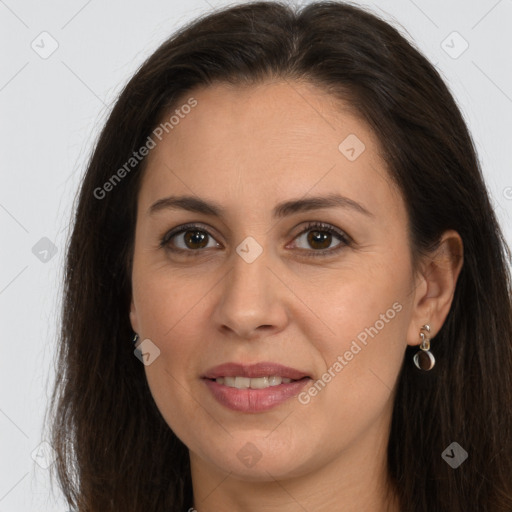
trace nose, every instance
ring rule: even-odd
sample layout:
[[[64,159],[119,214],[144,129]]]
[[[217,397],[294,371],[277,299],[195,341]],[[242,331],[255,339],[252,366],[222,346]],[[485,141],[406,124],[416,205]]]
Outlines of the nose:
[[[253,340],[264,336],[266,337],[280,332],[286,327],[288,320],[287,296],[290,292],[277,276],[278,272],[273,269],[266,252],[266,250],[250,264],[237,254],[233,254],[233,266],[222,281],[219,291],[219,298],[212,317],[217,329],[221,331],[224,336],[228,336],[234,339]]]

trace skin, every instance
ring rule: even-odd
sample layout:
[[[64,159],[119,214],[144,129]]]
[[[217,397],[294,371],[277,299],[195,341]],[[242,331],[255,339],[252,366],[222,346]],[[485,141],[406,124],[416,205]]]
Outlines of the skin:
[[[438,252],[422,259],[414,272],[407,230],[407,217],[403,199],[389,178],[376,137],[362,120],[313,85],[296,82],[272,82],[244,88],[219,84],[190,92],[199,104],[151,150],[139,195],[132,280],[131,324],[142,340],[148,338],[160,349],[160,354],[145,370],[153,398],[169,426],[189,449],[195,506],[199,512],[222,511],[399,511],[387,478],[386,451],[397,379],[407,345],[419,345],[421,325],[429,323],[433,338],[447,317],[462,262],[462,241],[454,230],[444,233]],[[294,397],[268,411],[252,414],[229,410],[215,400],[200,377],[210,367],[229,361],[246,363],[272,361],[304,371],[318,380],[365,330],[397,303],[402,307],[307,405]],[[349,208],[326,208],[302,212],[277,220],[270,215],[277,202],[334,192],[344,195],[370,211],[370,216]],[[191,195],[217,202],[227,210],[223,218],[180,210],[164,209],[149,215],[148,210],[157,200],[172,195]],[[160,239],[171,229],[192,221],[209,234],[205,248],[198,242],[187,243],[183,232],[168,244],[196,254],[189,257],[159,247]],[[325,222],[347,234],[353,240],[347,246],[334,234],[324,245],[307,242],[311,231],[301,234],[309,221]],[[352,162],[337,147],[351,133],[365,143],[365,150]],[[246,262],[235,250],[250,235],[264,250],[252,263]],[[261,457],[249,468],[236,455],[250,441]],[[310,255],[341,246],[340,252],[316,258]]]

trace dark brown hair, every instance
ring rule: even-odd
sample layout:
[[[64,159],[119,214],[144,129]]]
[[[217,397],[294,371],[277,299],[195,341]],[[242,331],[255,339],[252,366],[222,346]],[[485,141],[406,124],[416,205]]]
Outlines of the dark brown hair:
[[[96,193],[147,140],[153,129],[194,87],[222,83],[248,86],[273,80],[307,81],[354,107],[379,137],[391,178],[401,191],[409,214],[411,251],[416,256],[433,248],[444,230],[455,229],[464,242],[464,262],[448,317],[431,345],[438,364],[430,372],[420,373],[410,361],[417,347],[407,347],[398,380],[388,450],[388,467],[404,512],[510,512],[512,508],[512,317],[509,252],[492,209],[471,138],[458,107],[438,72],[396,29],[369,12],[341,2],[317,2],[297,10],[278,2],[255,2],[216,11],[185,26],[149,57],[122,91],[98,139],[79,192],[72,234],[68,245],[57,379],[51,404],[51,441],[58,454],[56,465],[59,482],[70,505],[82,512],[185,511],[192,503],[188,450],[165,423],[153,400],[141,362],[134,357],[129,312],[131,293],[131,264],[138,192],[145,159],[136,165],[101,199]],[[470,454],[461,466],[453,470],[440,455],[455,440]]]

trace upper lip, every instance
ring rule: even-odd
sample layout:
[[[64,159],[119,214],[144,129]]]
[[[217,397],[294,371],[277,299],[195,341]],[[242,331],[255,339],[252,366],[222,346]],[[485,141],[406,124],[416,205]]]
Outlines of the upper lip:
[[[202,376],[202,378],[213,379],[220,377],[234,377],[238,376],[250,378],[255,378],[269,376],[279,376],[283,378],[289,378],[293,380],[298,380],[309,376],[306,372],[271,362],[261,362],[254,364],[246,365],[239,363],[235,363],[229,362],[213,367],[207,370]]]

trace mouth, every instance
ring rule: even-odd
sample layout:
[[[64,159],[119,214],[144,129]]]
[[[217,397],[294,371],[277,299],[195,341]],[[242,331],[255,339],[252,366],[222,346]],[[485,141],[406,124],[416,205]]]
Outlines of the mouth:
[[[263,362],[250,365],[245,365],[234,363],[226,363],[210,369],[201,376],[207,387],[219,403],[230,409],[241,412],[252,413],[262,412],[274,407],[294,396],[296,396],[311,377],[308,373],[297,369],[269,362]]]

